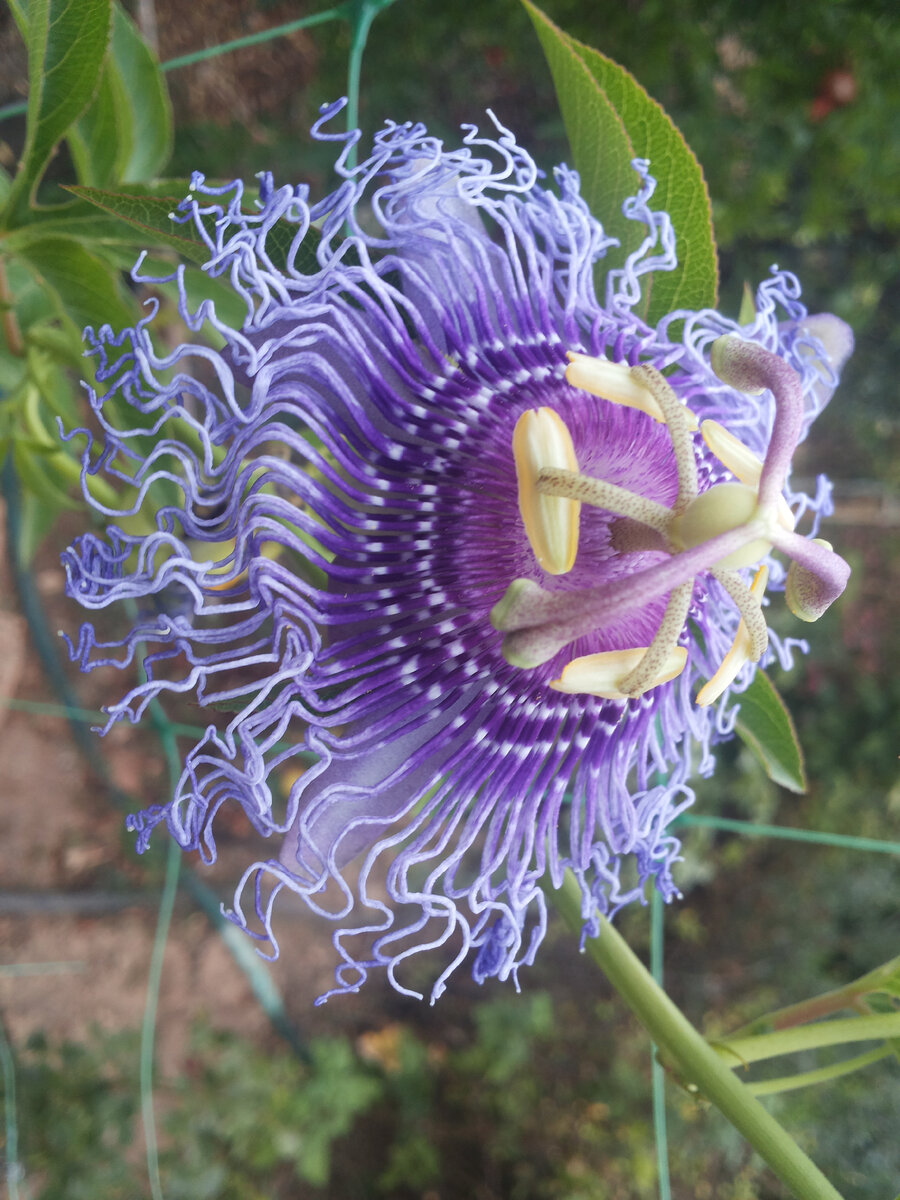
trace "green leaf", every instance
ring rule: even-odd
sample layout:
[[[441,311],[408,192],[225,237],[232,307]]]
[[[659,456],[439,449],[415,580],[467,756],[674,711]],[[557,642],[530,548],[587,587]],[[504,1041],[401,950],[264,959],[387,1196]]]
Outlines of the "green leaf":
[[[48,236],[66,237],[97,245],[137,247],[146,241],[135,234],[134,229],[119,218],[104,214],[87,201],[74,201],[69,204],[54,206],[53,216],[42,215],[13,230],[0,234],[0,246],[4,252],[23,252],[26,247]]]
[[[19,499],[20,508],[19,517],[18,549],[21,560],[25,565],[31,563],[44,538],[58,521],[62,508],[72,508],[70,501],[63,505],[43,495],[37,495],[32,491],[23,490]]]
[[[117,3],[113,11],[111,59],[122,79],[124,100],[129,107],[132,132],[130,152],[122,168],[121,179],[125,182],[140,182],[157,176],[168,160],[172,146],[172,113],[168,92],[158,63],[131,20]]]
[[[80,503],[70,497],[66,491],[59,487],[53,478],[54,471],[48,470],[46,461],[47,453],[30,445],[25,440],[14,440],[12,449],[14,466],[24,494],[30,494],[36,497],[45,508],[52,508],[58,512],[64,509],[72,509],[80,507]]]
[[[751,684],[739,698],[740,706],[735,728],[738,734],[756,756],[771,779],[785,788],[798,793],[805,792],[807,785],[803,755],[792,719],[780,695],[764,672],[757,671]]]
[[[209,251],[192,222],[177,225],[169,216],[189,191],[189,186],[185,181],[181,195],[172,187],[172,194],[163,196],[140,185],[124,185],[113,191],[70,185],[67,190],[113,215],[140,231],[146,245],[168,246],[190,261],[202,265],[209,260]],[[282,220],[269,229],[265,245],[274,266],[281,269],[285,266],[292,243],[297,233],[297,225]],[[295,257],[297,270],[309,273],[319,270],[314,251],[321,237],[316,229],[310,228]],[[209,217],[206,222],[211,234],[214,229],[214,218]]]
[[[119,176],[124,140],[126,150],[131,137],[123,137],[123,90],[116,72],[107,59],[96,96],[88,109],[69,130],[67,139],[79,181],[89,185],[102,187],[113,183]]]
[[[190,261],[201,264],[209,259],[209,251],[192,224],[175,224],[169,216],[188,192],[190,187],[185,183],[182,195],[156,196],[140,186],[123,186],[113,191],[72,185],[67,190],[89,202],[140,232],[141,238],[135,240],[149,245],[168,246]]]
[[[103,188],[121,182],[135,182],[149,179],[160,171],[169,157],[172,140],[172,116],[168,94],[157,61],[119,5],[113,7],[111,52],[106,61],[98,92],[89,108],[69,131],[68,138],[80,184]]]
[[[574,166],[580,173],[585,200],[606,231],[622,240],[620,249],[607,253],[601,265],[604,271],[621,266],[646,233],[641,224],[621,217],[621,203],[635,192],[635,176],[629,164],[634,157],[650,159],[650,171],[657,182],[652,207],[668,212],[674,226],[678,264],[675,270],[643,277],[641,313],[651,325],[676,308],[701,308],[716,305],[718,266],[708,191],[699,163],[675,125],[657,102],[652,99],[630,73],[598,51],[574,39],[555,26],[530,0],[522,0],[535,26],[550,67],[572,151]]]
[[[108,323],[117,329],[132,324],[134,314],[122,291],[115,275],[104,262],[75,240],[59,237],[47,237],[28,246],[22,255],[56,296],[63,314],[71,318],[80,329],[89,324],[96,328]]]
[[[622,267],[628,254],[639,246],[645,234],[643,226],[626,218],[621,211],[623,201],[637,190],[639,178],[630,163],[637,154],[622,120],[576,48],[577,45],[528,0],[522,0],[534,24],[550,68],[574,161],[581,177],[581,191],[591,211],[601,222],[606,233],[619,239],[620,246],[607,251],[600,265],[603,271]],[[602,158],[596,150],[602,146]]]
[[[87,375],[85,359],[72,361],[73,339],[66,336],[62,330],[39,326],[29,331],[27,339],[26,360],[28,377],[36,386],[44,403],[50,410],[50,424],[57,416],[62,419],[66,427],[71,428],[81,423],[76,397],[79,390],[76,380]],[[59,441],[54,428],[52,435],[48,434],[48,439],[59,449]],[[74,379],[63,367],[77,372]],[[80,338],[77,347],[80,357],[81,349]]]
[[[26,205],[34,200],[35,191],[54,148],[89,104],[99,84],[110,33],[111,19],[111,0],[30,0],[27,10],[28,28],[29,93],[25,144],[19,170],[0,218],[0,227],[24,218]]]
[[[14,299],[13,308],[19,328],[24,335],[36,323],[54,318],[59,314],[54,298],[35,276],[33,269],[24,260],[10,255],[5,257],[4,264],[10,293]]]

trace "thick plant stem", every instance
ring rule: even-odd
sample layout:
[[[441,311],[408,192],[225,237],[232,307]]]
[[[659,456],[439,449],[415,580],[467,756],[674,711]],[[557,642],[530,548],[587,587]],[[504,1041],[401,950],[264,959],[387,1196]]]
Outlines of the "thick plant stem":
[[[838,1192],[787,1133],[733,1073],[668,997],[617,931],[603,918],[599,937],[587,940],[585,948],[654,1040],[666,1060],[674,1063],[682,1077],[718,1108],[799,1200],[843,1200]],[[579,932],[583,925],[581,889],[572,875],[567,874],[560,891],[549,893],[569,925]]]

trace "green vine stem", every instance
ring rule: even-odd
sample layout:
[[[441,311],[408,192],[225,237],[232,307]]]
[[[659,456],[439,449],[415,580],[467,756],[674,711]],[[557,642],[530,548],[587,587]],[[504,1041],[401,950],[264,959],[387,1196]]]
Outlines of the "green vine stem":
[[[10,354],[16,357],[22,357],[24,353],[24,344],[15,313],[13,297],[10,291],[2,256],[0,256],[0,325],[7,348]]]
[[[866,995],[883,991],[896,995],[900,981],[900,956],[897,956],[854,981],[842,987],[779,1009],[757,1018],[728,1036],[727,1041],[800,1025],[843,1010],[858,1007],[858,1002]]]
[[[585,947],[668,1060],[727,1118],[799,1200],[841,1200],[840,1194],[774,1118],[765,1109],[674,1004],[616,930],[603,918],[599,936],[588,940]],[[568,872],[560,890],[548,893],[572,929],[580,931],[584,922],[581,910],[582,896],[576,879]]]
[[[830,1081],[861,1069],[894,1053],[893,1047],[886,1045],[868,1052],[816,1070],[749,1084],[749,1090],[756,1096],[778,1094]]]
[[[883,1041],[890,1038],[900,1038],[900,1012],[893,1012],[825,1021],[747,1037],[718,1039],[713,1044],[714,1051],[737,1067],[787,1054],[829,1046],[837,1046],[860,1041]]]

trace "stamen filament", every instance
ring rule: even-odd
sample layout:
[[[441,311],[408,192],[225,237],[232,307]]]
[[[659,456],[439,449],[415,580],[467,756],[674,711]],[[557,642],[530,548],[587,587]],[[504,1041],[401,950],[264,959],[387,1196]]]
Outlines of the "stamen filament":
[[[577,472],[554,468],[545,468],[539,472],[536,483],[537,491],[541,494],[564,497],[606,510],[619,516],[631,518],[661,533],[665,534],[671,519],[671,512],[663,505],[606,481],[583,475]]]
[[[676,464],[679,491],[672,511],[677,515],[684,511],[698,491],[697,468],[691,436],[691,425],[688,411],[679,400],[663,376],[653,367],[643,364],[631,369],[632,377],[649,390],[663,413],[669,432]]]
[[[693,580],[680,585],[672,590],[661,622],[650,646],[635,669],[619,681],[619,687],[624,694],[633,697],[639,696],[659,682],[659,678],[676,647],[687,617],[693,591]]]
[[[735,601],[742,614],[747,612],[751,617],[751,623],[742,615],[733,643],[716,672],[701,689],[696,698],[697,706],[705,707],[717,700],[737,677],[748,661],[758,661],[765,649],[768,633],[759,603],[764,593],[768,578],[768,567],[761,565],[748,590],[738,577],[727,571],[713,571],[714,575]],[[762,621],[765,639],[759,654],[754,654],[760,642],[758,633],[754,634],[752,625]],[[731,587],[735,579],[749,598],[738,601]],[[753,616],[753,609],[759,616]]]
[[[749,657],[751,661],[759,661],[768,646],[768,629],[760,603],[768,580],[768,568],[762,564],[755,574],[749,589],[736,572],[720,568],[713,568],[711,573],[726,591],[741,615],[749,641]]]

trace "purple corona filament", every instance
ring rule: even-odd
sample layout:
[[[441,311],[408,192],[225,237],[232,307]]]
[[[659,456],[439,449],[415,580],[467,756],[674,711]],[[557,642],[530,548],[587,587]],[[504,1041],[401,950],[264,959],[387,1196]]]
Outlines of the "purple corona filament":
[[[644,230],[641,247],[595,291],[596,267],[612,244],[579,195],[577,175],[563,167],[545,189],[529,156],[499,124],[492,138],[467,127],[461,147],[448,149],[419,125],[386,125],[362,165],[347,167],[347,150],[359,137],[326,132],[336,105],[325,109],[314,136],[337,144],[339,187],[319,201],[261,175],[258,199],[248,199],[240,182],[212,188],[198,175],[175,220],[192,223],[208,248],[207,274],[227,282],[245,308],[239,327],[227,323],[210,300],[191,310],[179,268],[180,314],[198,342],[164,350],[152,338],[155,303],[133,330],[86,332],[102,392],[90,396],[103,439],[84,448],[83,473],[103,472],[122,498],[119,509],[103,508],[106,532],[83,534],[65,554],[69,594],[92,611],[131,601],[128,632],[105,641],[86,623],[69,649],[82,668],[142,662],[146,678],[108,709],[109,721],[138,720],[151,700],[177,694],[236,715],[213,722],[188,753],[174,797],[129,819],[141,849],[161,823],[182,846],[214,859],[216,812],[236,804],[272,850],[246,868],[229,915],[274,955],[273,901],[287,889],[336,923],[336,992],[356,991],[374,967],[412,995],[404,960],[429,949],[437,955],[431,998],[465,959],[477,979],[512,976],[533,958],[545,930],[545,893],[571,868],[581,885],[586,927],[654,886],[669,900],[680,846],[670,823],[692,800],[688,775],[712,770],[711,746],[732,729],[735,699],[752,678],[764,581],[720,564],[749,531],[730,517],[685,539],[685,514],[693,511],[713,488],[757,471],[750,498],[775,584],[786,580],[770,546],[791,558],[788,595],[810,617],[843,587],[842,559],[791,529],[795,515],[827,513],[827,485],[812,499],[785,491],[792,449],[830,396],[852,339],[836,317],[807,317],[795,278],[777,270],[757,290],[755,319],[742,327],[712,311],[674,312],[652,328],[635,312],[646,275],[677,266],[669,217],[648,207],[654,187],[646,162],[635,161],[636,193],[622,210]],[[575,659],[615,654],[636,673],[618,698],[552,686]],[[570,356],[601,360],[658,398],[646,411],[569,381]],[[514,640],[545,618],[552,641],[523,666]],[[567,487],[566,470],[590,498],[554,508],[552,490]],[[713,677],[722,689],[715,705],[694,700]],[[796,644],[771,638],[786,665]],[[660,674],[663,649],[679,670]]]

